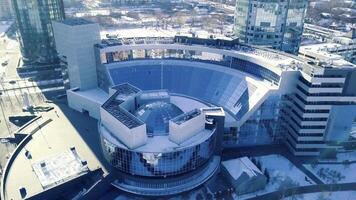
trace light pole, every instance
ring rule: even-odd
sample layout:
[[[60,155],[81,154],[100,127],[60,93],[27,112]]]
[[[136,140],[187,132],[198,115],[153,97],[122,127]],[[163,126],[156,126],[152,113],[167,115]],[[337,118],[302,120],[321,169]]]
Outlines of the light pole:
[[[39,128],[40,134],[41,134],[49,149],[51,149],[51,148],[47,140],[42,131],[41,127],[38,123],[38,120],[36,120],[37,127]]]
[[[163,62],[161,62],[161,81],[160,86],[161,84],[161,89],[163,89]]]

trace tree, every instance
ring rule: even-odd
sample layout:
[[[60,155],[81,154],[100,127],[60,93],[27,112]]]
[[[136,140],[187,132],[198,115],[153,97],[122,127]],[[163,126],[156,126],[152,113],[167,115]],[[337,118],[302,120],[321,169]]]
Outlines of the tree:
[[[311,164],[311,168],[314,169],[317,167],[318,161],[319,160],[313,160]]]
[[[196,196],[196,200],[203,200],[203,195],[200,193],[199,192]]]
[[[259,160],[257,160],[256,163],[256,167],[261,170],[262,170],[262,168],[261,164]]]
[[[256,164],[256,160],[253,156],[251,159],[252,164],[253,163]]]
[[[331,199],[327,197],[322,193],[318,195],[317,200],[329,200]]]
[[[213,195],[211,193],[207,193],[206,198],[208,200],[213,200]]]
[[[265,169],[264,171],[264,175],[265,175],[267,179],[267,184],[270,180],[270,176],[268,171],[266,167]]]
[[[182,199],[189,199],[190,197],[190,196],[189,192],[185,192],[183,193],[182,194]]]
[[[281,183],[278,188],[278,190],[284,190],[288,188],[292,188],[300,186],[299,185],[299,183],[295,181],[288,177],[285,177],[287,178],[283,181]]]

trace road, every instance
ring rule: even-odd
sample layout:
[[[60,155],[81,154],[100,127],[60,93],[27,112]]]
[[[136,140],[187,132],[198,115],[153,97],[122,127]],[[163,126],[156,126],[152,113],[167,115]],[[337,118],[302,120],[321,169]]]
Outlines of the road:
[[[18,42],[10,39],[5,36],[5,37],[0,38],[0,58],[4,58],[10,62],[5,66],[0,66],[0,75],[1,77],[1,72],[5,73],[5,76],[9,78],[19,78],[19,77],[16,70],[21,55],[20,54],[19,45],[18,47]]]
[[[247,200],[266,200],[277,199],[281,199],[285,198],[289,196],[295,196],[307,193],[312,193],[330,191],[354,191],[356,187],[356,183],[344,183],[340,184],[332,184],[316,185],[304,186],[293,188],[288,189],[281,191],[277,191],[269,193],[255,197],[250,198]]]
[[[17,70],[19,65],[20,53],[18,41],[7,38],[7,36],[0,37],[0,56],[1,60],[8,60],[8,64],[5,66],[0,66],[0,112],[1,110],[0,119],[0,137],[5,137],[9,135],[18,128],[8,120],[8,117],[12,115],[17,115],[30,114],[22,112],[25,93],[27,93],[31,105],[42,105],[46,99],[45,95],[42,93],[51,93],[61,91],[62,93],[64,89],[60,75],[60,71],[58,69],[52,70],[43,70],[33,71],[20,75]],[[37,78],[36,81],[29,81],[29,78]],[[52,78],[52,80],[37,80],[37,79],[42,78],[47,79]],[[39,66],[32,66],[35,68]],[[44,65],[40,67],[43,69]],[[53,65],[47,65],[50,67]],[[27,78],[20,78],[25,77]]]

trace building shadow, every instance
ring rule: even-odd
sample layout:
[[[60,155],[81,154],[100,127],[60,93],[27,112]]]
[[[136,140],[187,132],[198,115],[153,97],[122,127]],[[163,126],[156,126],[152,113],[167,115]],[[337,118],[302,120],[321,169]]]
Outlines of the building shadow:
[[[58,101],[52,93],[50,100],[52,100],[54,104],[58,106],[58,107],[65,116],[61,116],[61,113],[55,111],[58,118],[65,117],[71,124],[82,139],[93,153],[100,163],[102,167],[103,167],[110,173],[114,170],[104,158],[102,153],[101,146],[100,137],[97,126],[98,122],[97,120],[89,116],[74,110],[70,108],[67,104],[66,98],[61,97]]]

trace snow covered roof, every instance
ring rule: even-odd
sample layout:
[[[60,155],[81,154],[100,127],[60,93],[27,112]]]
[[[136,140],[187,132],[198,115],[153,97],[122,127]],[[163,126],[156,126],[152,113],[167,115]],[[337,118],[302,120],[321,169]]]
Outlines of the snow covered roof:
[[[225,161],[222,162],[223,167],[227,170],[232,177],[236,180],[244,174],[248,175],[250,177],[254,177],[259,175],[263,173],[256,167],[254,163],[252,163],[250,159],[246,157],[242,157],[242,158],[233,159]]]
[[[73,89],[72,91],[76,93],[78,95],[82,97],[84,97],[100,104],[103,104],[108,98],[108,94],[106,92],[99,88],[94,88],[96,89],[84,90],[77,90]]]
[[[301,46],[299,50],[299,54],[303,56],[311,56],[321,61],[326,61],[331,62],[331,63],[333,67],[337,67],[348,66],[355,67],[355,65],[345,60],[343,56],[336,54],[338,53],[333,53],[335,52],[343,50],[343,49],[348,50],[352,46],[338,44],[336,43],[323,43],[321,44],[313,44],[309,45]]]

